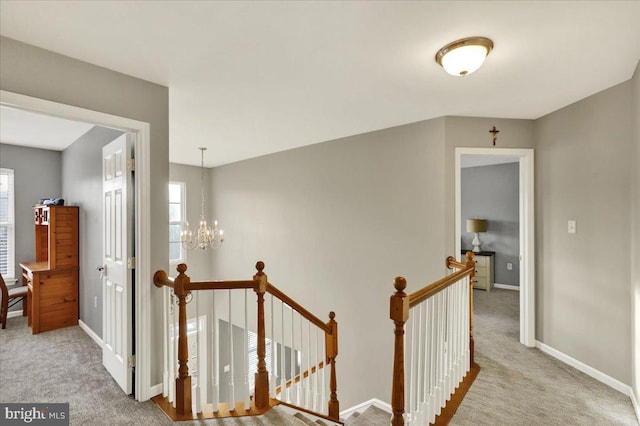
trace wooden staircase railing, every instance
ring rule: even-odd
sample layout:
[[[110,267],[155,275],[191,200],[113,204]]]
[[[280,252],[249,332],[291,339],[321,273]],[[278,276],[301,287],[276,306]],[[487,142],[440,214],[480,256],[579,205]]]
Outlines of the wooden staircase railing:
[[[325,323],[269,282],[264,271],[264,262],[260,261],[256,264],[257,271],[252,280],[191,282],[189,276],[186,275],[187,265],[181,264],[177,266],[178,275],[175,279],[169,277],[165,271],[158,271],[154,274],[153,281],[158,288],[170,287],[178,301],[178,349],[177,353],[178,373],[175,382],[175,409],[165,401],[158,404],[173,420],[181,420],[193,418],[209,418],[199,413],[193,413],[191,392],[192,386],[188,364],[187,309],[187,300],[192,291],[253,289],[257,298],[257,368],[253,400],[256,410],[251,410],[238,414],[237,409],[233,416],[260,414],[281,402],[274,399],[276,395],[270,395],[269,375],[266,359],[265,294],[269,293],[280,301],[290,308],[323,332],[325,336],[325,347],[324,360],[298,376],[292,371],[292,379],[285,383],[287,388],[312,374],[316,374],[325,366],[329,366],[330,370],[329,398],[327,402],[327,414],[317,413],[303,407],[296,407],[339,423],[339,402],[337,397],[336,360],[338,353],[338,327],[334,312],[329,312],[329,321]],[[294,348],[292,341],[291,355],[293,359]],[[234,407],[229,407],[229,412],[234,411]],[[224,417],[219,414],[211,417]],[[217,413],[217,406],[212,411]],[[283,336],[282,348],[285,343]],[[281,385],[280,392],[284,391]]]
[[[452,416],[458,404],[480,369],[474,362],[474,346],[472,326],[473,284],[475,265],[472,252],[467,252],[465,263],[458,262],[452,257],[446,258],[446,266],[450,269],[455,268],[459,270],[409,295],[405,291],[407,284],[405,278],[397,277],[394,282],[395,292],[390,299],[390,318],[394,323],[394,359],[391,403],[393,412],[391,424],[397,426],[405,425],[405,402],[409,405],[407,424],[417,425],[436,424],[447,424],[448,420],[442,421],[437,417]],[[409,321],[412,308],[417,311],[411,318],[411,358],[408,368],[410,382],[408,393],[405,386],[405,324]]]

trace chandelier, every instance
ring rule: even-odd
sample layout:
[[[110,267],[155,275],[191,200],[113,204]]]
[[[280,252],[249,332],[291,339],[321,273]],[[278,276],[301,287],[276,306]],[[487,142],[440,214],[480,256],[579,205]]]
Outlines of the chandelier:
[[[210,248],[215,249],[220,248],[224,240],[224,231],[218,228],[218,221],[214,220],[213,230],[207,223],[205,213],[205,201],[204,178],[204,151],[208,148],[204,147],[198,147],[201,151],[201,211],[200,220],[198,228],[194,231],[190,229],[188,220],[181,231],[181,243],[184,248],[189,250],[197,248],[204,250]]]

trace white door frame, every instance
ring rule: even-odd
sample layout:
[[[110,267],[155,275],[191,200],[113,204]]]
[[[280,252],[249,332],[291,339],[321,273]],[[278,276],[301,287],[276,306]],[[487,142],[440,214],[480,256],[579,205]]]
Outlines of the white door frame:
[[[150,239],[151,233],[150,224],[151,212],[149,191],[144,189],[150,186],[150,124],[131,119],[32,97],[16,93],[0,90],[0,105],[7,106],[120,130],[133,133],[135,137],[136,172],[135,195],[135,248],[136,258],[135,281],[135,338],[136,358],[135,397],[138,401],[148,400],[152,395],[150,360],[151,356],[150,332],[151,318],[151,285],[150,258],[151,248]]]
[[[461,156],[466,155],[509,157],[519,157],[520,180],[519,184],[520,204],[520,299],[520,342],[529,347],[535,347],[535,237],[534,184],[534,149],[484,148],[472,148],[460,147],[455,149],[455,253],[461,252]]]

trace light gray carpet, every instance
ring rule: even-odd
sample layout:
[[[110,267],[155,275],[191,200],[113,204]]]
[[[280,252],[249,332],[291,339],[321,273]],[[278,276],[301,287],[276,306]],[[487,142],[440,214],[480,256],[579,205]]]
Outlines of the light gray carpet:
[[[629,398],[588,376],[537,350],[524,347],[518,343],[518,292],[496,289],[490,293],[474,290],[476,359],[482,369],[451,423],[455,425],[502,425],[509,426],[576,425],[593,426],[637,424]],[[0,331],[0,402],[70,402],[71,425],[169,425],[173,424],[151,401],[140,403],[126,397],[101,365],[101,349],[77,326],[31,336],[24,317],[8,318],[7,329]],[[305,422],[276,407],[263,416],[178,423],[182,425],[265,426],[304,426]],[[389,414],[372,407],[364,413],[349,419],[348,426],[381,426],[389,424]]]
[[[476,362],[481,366],[481,371],[452,420],[451,425],[563,425],[603,426],[608,425],[638,425],[630,398],[575,369],[536,349],[525,347],[519,343],[519,292],[494,288],[490,293],[480,290],[474,290],[474,330]]]

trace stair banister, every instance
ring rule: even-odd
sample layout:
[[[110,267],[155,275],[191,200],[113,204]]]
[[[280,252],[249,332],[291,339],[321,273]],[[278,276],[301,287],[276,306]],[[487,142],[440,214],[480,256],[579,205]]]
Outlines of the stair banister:
[[[255,375],[255,406],[262,409],[269,407],[269,381],[268,372],[266,368],[266,342],[265,325],[264,296],[268,286],[267,276],[264,272],[264,262],[260,261],[256,264],[257,273],[253,277],[256,284],[254,288],[257,295],[257,349],[258,363],[257,372]]]
[[[154,275],[154,284],[158,287],[167,286],[173,288],[174,294],[178,298],[179,322],[178,351],[178,376],[175,381],[175,397],[176,411],[180,414],[191,412],[191,405],[192,401],[191,394],[191,378],[189,374],[188,363],[187,315],[186,299],[190,292],[189,288],[190,278],[185,275],[187,268],[187,264],[179,264],[177,268],[179,275],[174,279],[168,278],[166,272],[162,271],[157,271]]]
[[[192,410],[191,377],[189,373],[188,360],[187,313],[186,308],[188,296],[195,290],[228,290],[253,289],[257,297],[257,326],[256,330],[257,345],[256,349],[257,363],[253,403],[258,412],[251,410],[253,415],[266,412],[276,401],[271,399],[266,357],[265,294],[272,294],[271,309],[272,348],[275,352],[276,344],[273,334],[274,327],[273,296],[281,300],[283,309],[285,304],[300,315],[301,346],[299,350],[303,350],[304,342],[302,319],[316,326],[316,344],[321,340],[318,328],[325,334],[324,347],[324,361],[309,367],[305,372],[301,367],[299,376],[295,376],[295,360],[292,355],[292,379],[287,382],[284,378],[284,356],[281,374],[283,381],[280,392],[300,382],[312,374],[322,374],[324,384],[324,372],[319,371],[325,366],[330,366],[330,395],[327,407],[328,415],[313,413],[339,423],[339,402],[337,397],[336,360],[338,353],[338,327],[334,312],[329,313],[329,321],[325,323],[315,316],[276,287],[268,282],[267,275],[263,272],[265,265],[261,261],[256,264],[257,273],[249,280],[192,282],[186,274],[187,265],[181,263],[177,268],[178,274],[177,278],[170,278],[165,271],[157,271],[152,280],[157,287],[170,287],[178,300],[178,323],[170,326],[178,329],[177,347],[178,373],[175,379],[175,395],[173,408],[162,402],[158,402],[162,409],[172,418],[181,420],[194,418]],[[213,373],[212,378],[213,401],[217,406],[218,398],[215,380],[217,376]],[[291,355],[295,352],[295,337],[291,335]],[[281,347],[284,355],[285,344],[283,329]],[[311,349],[310,334],[307,338],[307,352]],[[235,411],[232,403],[227,412]],[[213,413],[217,417],[218,409],[214,406]],[[245,331],[246,329],[246,306],[245,302]],[[233,323],[229,320],[230,332]],[[216,351],[214,342],[214,357]],[[247,414],[250,410],[244,409]]]
[[[475,274],[475,265],[472,252],[467,252],[466,261],[462,263],[457,261],[452,257],[446,258],[446,266],[450,269],[457,268],[459,270],[409,295],[405,293],[407,282],[403,277],[397,277],[394,281],[395,292],[390,298],[390,318],[394,323],[394,358],[391,401],[392,409],[391,426],[401,426],[405,424],[404,415],[405,411],[405,325],[409,318],[411,308],[415,307],[444,291],[450,287],[461,282],[465,283],[468,276],[468,285],[469,299],[468,303],[469,351],[470,366],[474,366],[474,351],[472,311],[473,307],[472,297],[473,285],[473,278]],[[431,312],[431,319],[437,321],[439,330],[436,331],[437,337],[435,341],[438,348],[444,344],[445,318],[436,316]],[[445,358],[443,353],[437,352],[436,364],[451,369],[454,365],[450,354]],[[456,347],[454,342],[447,339],[446,344],[449,350]],[[442,402],[449,397],[441,391],[440,395]],[[442,307],[443,301],[437,300],[436,307]],[[452,378],[448,377],[448,383],[453,385]],[[446,358],[446,367],[443,363]],[[441,412],[439,407],[436,412]],[[424,412],[419,414],[424,417]],[[462,346],[458,345],[458,349]]]

